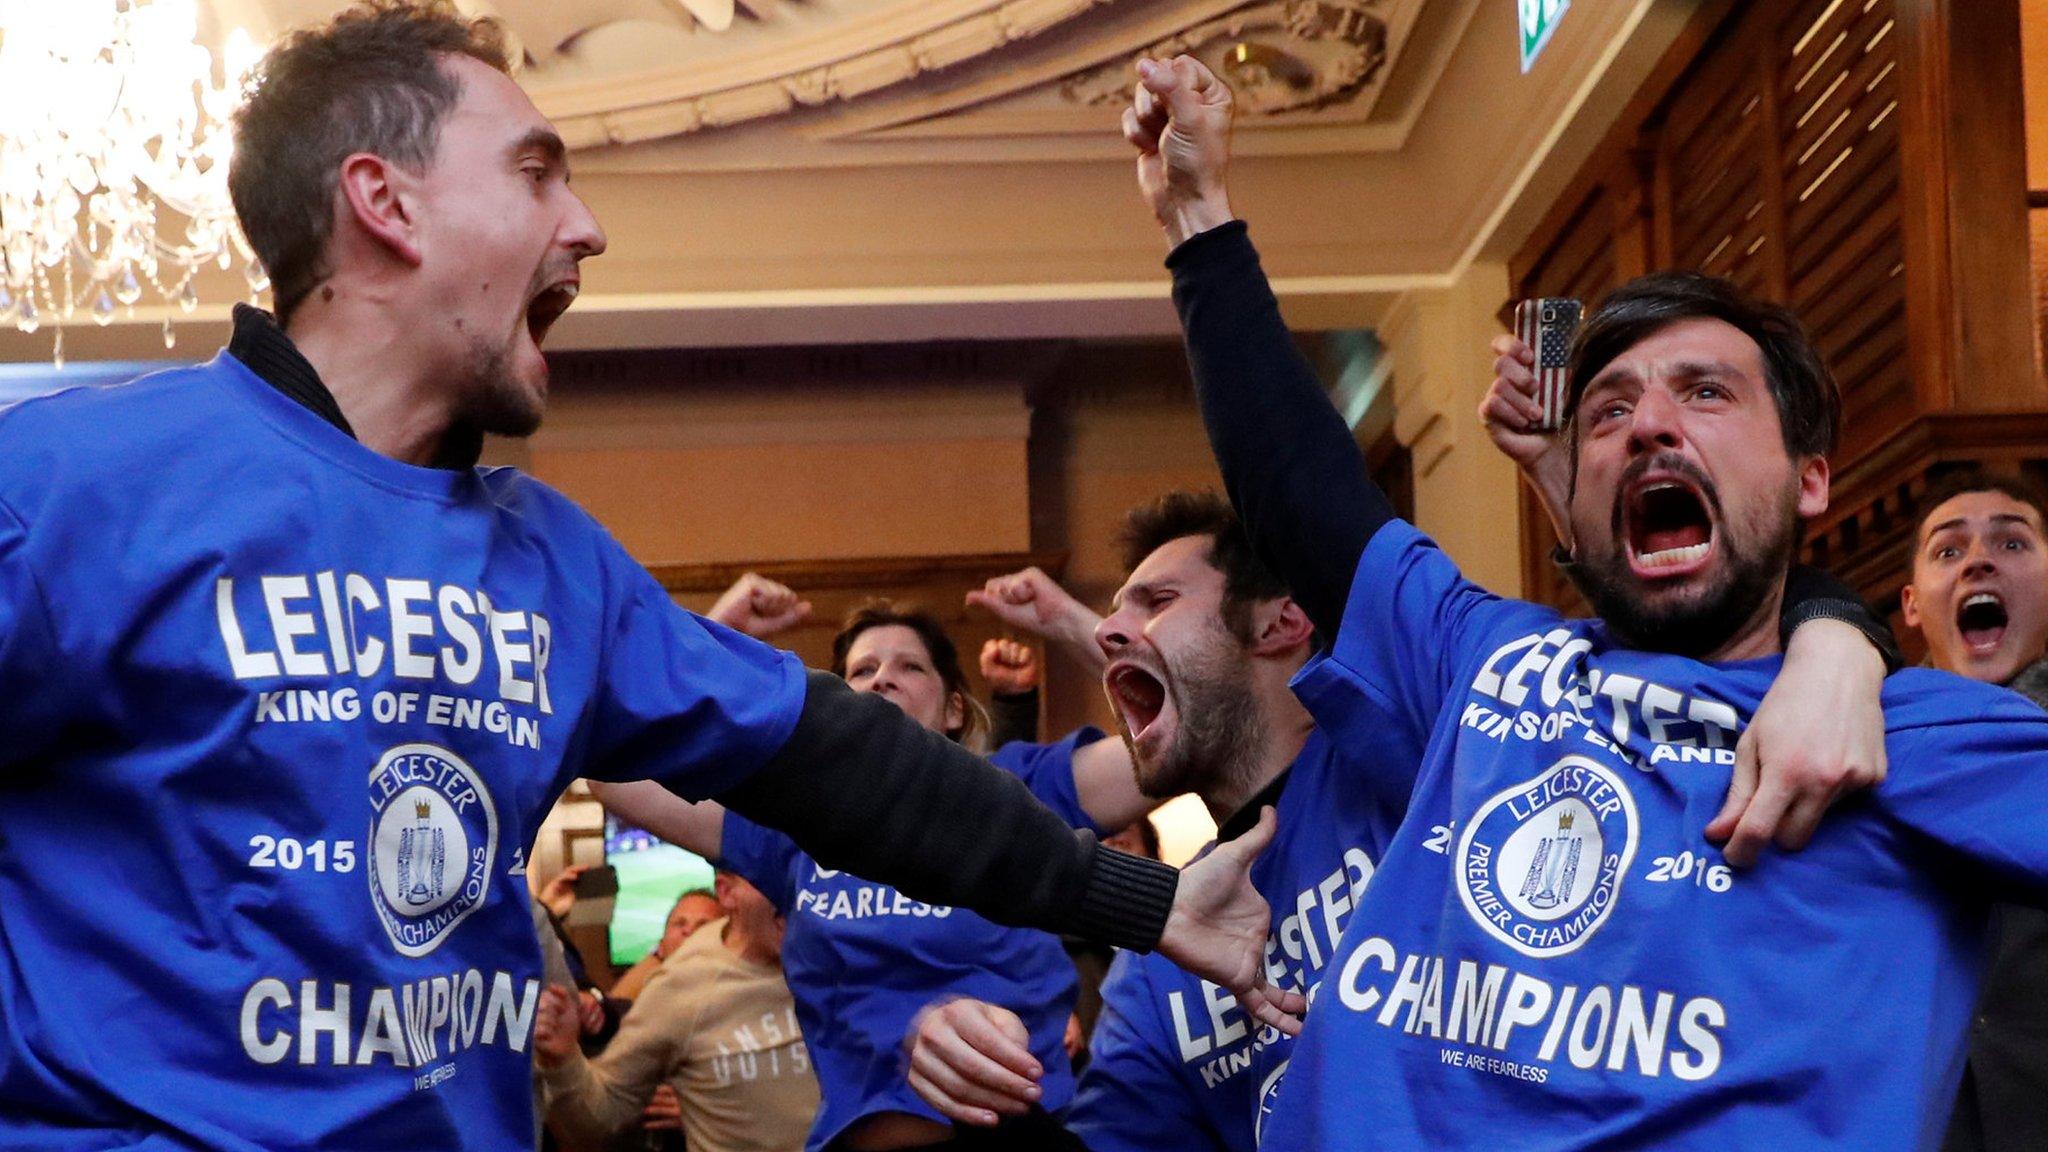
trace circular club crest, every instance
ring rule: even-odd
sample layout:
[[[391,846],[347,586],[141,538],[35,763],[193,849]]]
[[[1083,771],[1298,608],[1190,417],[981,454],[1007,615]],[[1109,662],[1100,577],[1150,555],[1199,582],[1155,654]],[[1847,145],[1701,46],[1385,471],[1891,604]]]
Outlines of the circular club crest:
[[[1574,951],[1605,921],[1613,908],[1637,846],[1639,821],[1631,793],[1617,775],[1591,759],[1575,755],[1564,758],[1536,778],[1497,793],[1471,818],[1459,843],[1455,873],[1461,900],[1474,919],[1495,937],[1526,955],[1545,958]]]
[[[494,805],[483,781],[471,766],[446,749],[426,744],[408,744],[387,750],[368,778],[373,812],[368,840],[368,882],[376,911],[394,947],[403,955],[416,958],[432,951],[486,898],[497,846],[497,824]]]

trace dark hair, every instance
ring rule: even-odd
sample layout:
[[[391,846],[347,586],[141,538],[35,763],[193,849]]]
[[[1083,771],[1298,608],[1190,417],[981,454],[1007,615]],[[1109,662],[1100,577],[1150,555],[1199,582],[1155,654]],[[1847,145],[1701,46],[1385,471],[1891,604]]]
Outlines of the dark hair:
[[[1836,447],[1842,415],[1839,388],[1804,326],[1788,308],[1753,298],[1729,281],[1693,272],[1663,272],[1640,277],[1619,287],[1604,298],[1578,334],[1572,354],[1567,426],[1591,380],[1630,348],[1674,323],[1697,318],[1718,319],[1740,330],[1758,345],[1780,420],[1785,447],[1792,456],[1828,456]]]
[[[914,605],[900,605],[885,598],[877,598],[860,605],[848,615],[832,643],[831,672],[843,679],[847,676],[848,654],[855,640],[863,633],[876,627],[897,626],[908,628],[917,635],[928,653],[943,690],[949,697],[957,693],[963,701],[963,723],[945,733],[949,738],[964,742],[983,725],[983,714],[968,689],[957,648],[937,618],[927,611]]]
[[[1251,604],[1290,595],[1286,586],[1259,560],[1229,502],[1217,492],[1176,490],[1128,512],[1120,537],[1126,573],[1136,569],[1146,557],[1168,542],[1190,536],[1208,536],[1212,542],[1206,560],[1225,577],[1223,614],[1226,625],[1241,639],[1249,639]]]
[[[442,67],[442,56],[462,54],[509,74],[510,61],[503,31],[494,20],[465,18],[449,0],[367,0],[339,14],[328,24],[291,33],[267,53],[250,80],[246,101],[236,115],[228,187],[245,235],[272,282],[276,313],[281,323],[330,271],[324,256],[331,232],[339,166],[348,155],[364,151],[415,170],[429,164],[437,149],[439,123],[460,97],[459,81]]]
[[[1161,848],[1159,835],[1156,827],[1149,817],[1140,816],[1132,827],[1136,829],[1145,856],[1156,861],[1161,859]]]
[[[1997,473],[1975,466],[1943,474],[1934,480],[1916,505],[1915,528],[1910,546],[1916,552],[1920,536],[1933,512],[1941,505],[1959,496],[1982,492],[1999,493],[2033,509],[2044,525],[2048,525],[2048,492],[2032,479],[2022,475]]]

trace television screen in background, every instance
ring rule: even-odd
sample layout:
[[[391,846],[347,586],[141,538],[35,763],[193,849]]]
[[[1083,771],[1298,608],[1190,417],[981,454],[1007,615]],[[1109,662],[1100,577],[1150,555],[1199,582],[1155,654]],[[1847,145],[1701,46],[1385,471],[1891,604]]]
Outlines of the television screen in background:
[[[706,859],[669,843],[608,813],[605,819],[605,862],[614,868],[619,883],[609,930],[611,963],[626,967],[644,958],[660,940],[670,910],[683,891],[712,888],[714,870]]]

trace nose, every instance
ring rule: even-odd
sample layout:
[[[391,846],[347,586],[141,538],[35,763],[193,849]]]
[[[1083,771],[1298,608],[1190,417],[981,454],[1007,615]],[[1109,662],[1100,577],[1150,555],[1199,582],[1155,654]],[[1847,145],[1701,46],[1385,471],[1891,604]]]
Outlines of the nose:
[[[1130,644],[1132,629],[1122,610],[1100,620],[1094,631],[1094,640],[1106,656],[1113,660]]]
[[[1629,444],[1633,456],[1679,447],[1683,440],[1680,424],[1680,409],[1676,399],[1664,388],[1652,386],[1644,388],[1631,414]]]
[[[1973,539],[1966,554],[1963,569],[1963,577],[1991,575],[1997,568],[1994,552],[1981,540]]]
[[[591,211],[581,197],[571,191],[570,196],[573,206],[564,224],[562,241],[574,254],[578,260],[603,254],[607,247],[607,237]]]

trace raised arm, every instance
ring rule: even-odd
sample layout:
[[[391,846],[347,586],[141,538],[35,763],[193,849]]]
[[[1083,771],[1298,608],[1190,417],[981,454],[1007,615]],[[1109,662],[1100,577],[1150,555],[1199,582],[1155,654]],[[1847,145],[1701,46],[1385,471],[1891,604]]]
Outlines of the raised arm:
[[[983,588],[967,594],[966,602],[990,612],[1012,628],[1038,636],[1065,651],[1099,676],[1108,659],[1094,632],[1102,618],[1037,567],[990,579]],[[1097,740],[1076,751],[1073,761],[1074,784],[1083,809],[1098,827],[1121,830],[1158,807],[1159,802],[1139,792],[1128,749],[1121,740]],[[991,682],[989,655],[985,648],[982,668]]]
[[[1007,626],[1044,639],[1099,675],[1108,661],[1094,634],[1102,616],[1081,602],[1038,567],[1031,567],[992,579],[966,595],[965,604],[988,611]]]
[[[1312,368],[1288,332],[1244,226],[1230,211],[1225,185],[1232,106],[1230,90],[1197,60],[1183,55],[1169,62],[1143,61],[1133,106],[1124,115],[1125,137],[1138,149],[1139,184],[1174,249],[1168,261],[1201,411],[1228,493],[1261,559],[1281,578],[1326,640],[1338,631],[1354,572],[1368,542],[1395,512],[1370,479],[1351,432],[1330,403]]]

